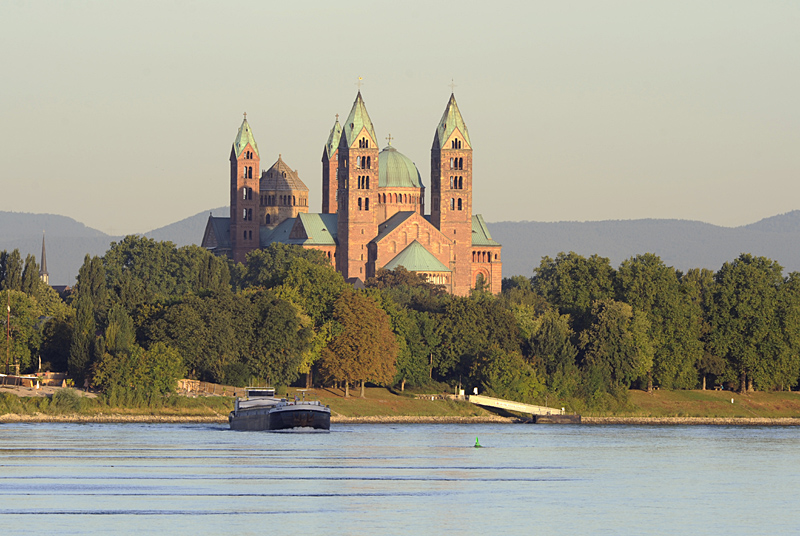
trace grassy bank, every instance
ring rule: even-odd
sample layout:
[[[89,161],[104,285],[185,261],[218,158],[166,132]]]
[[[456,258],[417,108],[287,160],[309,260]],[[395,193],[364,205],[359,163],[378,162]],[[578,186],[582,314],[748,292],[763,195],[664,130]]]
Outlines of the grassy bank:
[[[614,411],[583,413],[584,421],[602,423],[622,422],[683,423],[702,422],[756,424],[765,423],[764,419],[788,419],[783,424],[796,424],[800,416],[800,393],[790,392],[737,394],[729,392],[707,391],[673,391],[659,390],[651,393],[630,390],[627,404]],[[195,398],[173,395],[152,406],[130,407],[109,406],[101,397],[90,399],[73,390],[64,390],[51,398],[19,396],[0,390],[0,421],[51,421],[110,422],[114,421],[151,422],[227,422],[227,416],[233,405],[233,398],[213,396]],[[364,399],[356,389],[348,398],[338,389],[313,389],[308,394],[308,398],[317,399],[331,407],[333,422],[474,422],[487,421],[508,422],[508,419],[469,403],[443,399],[420,399],[412,392],[401,393],[381,388],[368,388]],[[292,396],[298,391],[289,388],[287,395]]]

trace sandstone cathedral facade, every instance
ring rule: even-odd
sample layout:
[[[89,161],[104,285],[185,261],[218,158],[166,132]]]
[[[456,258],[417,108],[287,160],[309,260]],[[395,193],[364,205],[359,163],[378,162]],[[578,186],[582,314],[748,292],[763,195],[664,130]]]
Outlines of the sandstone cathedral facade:
[[[341,125],[337,119],[329,135],[322,154],[322,213],[308,213],[309,190],[297,174],[280,158],[267,170],[261,171],[259,149],[245,115],[230,153],[230,216],[226,218],[209,216],[202,245],[218,254],[230,256],[237,262],[246,262],[247,253],[275,242],[298,245],[321,250],[348,281],[366,280],[382,268],[391,270],[400,267],[418,273],[456,295],[465,295],[478,285],[496,294],[500,292],[502,279],[501,245],[494,241],[481,215],[473,213],[473,151],[467,128],[452,94],[434,133],[430,165],[430,213],[425,215],[425,187],[414,163],[390,144],[380,151],[374,128],[359,90],[346,121]]]

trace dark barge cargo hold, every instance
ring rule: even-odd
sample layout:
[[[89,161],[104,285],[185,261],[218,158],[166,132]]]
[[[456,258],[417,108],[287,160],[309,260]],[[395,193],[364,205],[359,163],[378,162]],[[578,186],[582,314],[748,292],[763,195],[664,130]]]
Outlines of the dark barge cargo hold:
[[[267,431],[284,430],[296,428],[309,428],[323,430],[330,430],[330,408],[317,401],[293,400],[274,397],[274,389],[258,389],[248,388],[246,398],[236,400],[234,409],[229,416],[230,430]]]

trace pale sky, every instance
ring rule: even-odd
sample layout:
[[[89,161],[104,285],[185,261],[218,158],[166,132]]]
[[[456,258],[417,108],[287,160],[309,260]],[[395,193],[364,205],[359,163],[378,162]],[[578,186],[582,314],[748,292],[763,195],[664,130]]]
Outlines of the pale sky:
[[[62,214],[111,234],[144,232],[229,202],[229,151],[245,111],[258,143],[264,169],[281,155],[309,187],[312,212],[321,210],[321,152],[337,113],[346,117],[355,97],[357,77],[363,77],[362,93],[382,146],[390,133],[397,149],[417,163],[425,185],[430,186],[430,147],[454,80],[456,97],[469,130],[474,150],[474,210],[488,220],[578,221],[677,217],[733,227],[800,208],[800,2],[735,1],[575,2],[398,1],[392,2],[311,1],[303,2],[0,1],[0,210]]]

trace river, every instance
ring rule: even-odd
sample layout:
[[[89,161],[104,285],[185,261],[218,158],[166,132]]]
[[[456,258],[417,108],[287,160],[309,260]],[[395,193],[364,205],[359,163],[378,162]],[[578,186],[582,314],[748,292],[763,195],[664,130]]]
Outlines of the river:
[[[107,424],[0,424],[0,531],[4,534],[131,534],[135,533],[263,535],[468,534],[790,534],[800,532],[797,499],[800,486],[800,427],[533,425],[489,424],[428,425],[334,424],[331,433],[231,432],[223,425]],[[483,448],[474,448],[477,437]]]

